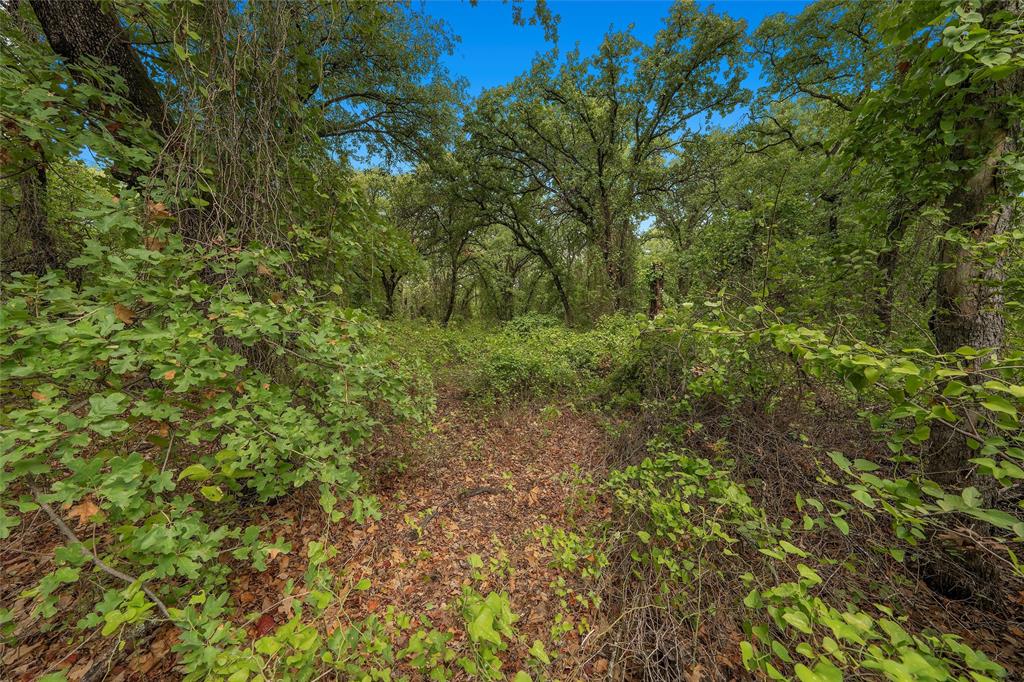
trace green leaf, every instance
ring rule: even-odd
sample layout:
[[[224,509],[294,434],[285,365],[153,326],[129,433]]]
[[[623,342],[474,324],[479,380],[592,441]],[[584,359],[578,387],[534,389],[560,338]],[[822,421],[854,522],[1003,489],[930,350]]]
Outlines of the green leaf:
[[[203,481],[208,479],[212,476],[212,472],[205,466],[201,464],[194,464],[187,467],[180,472],[178,476],[179,481],[186,479],[198,481]]]
[[[748,641],[741,641],[740,646],[742,661],[745,667],[749,670],[751,670],[755,655],[753,647]]]
[[[870,494],[863,490],[858,489],[853,491],[850,496],[859,501],[866,506],[870,508],[875,508],[875,500]]]
[[[474,641],[489,641],[497,645],[501,645],[501,640],[500,636],[494,628],[494,612],[489,608],[483,607],[475,618],[468,624],[467,629],[469,634]]]
[[[282,645],[275,637],[265,636],[257,640],[254,645],[255,650],[259,653],[269,656],[273,656],[281,649]]]
[[[203,496],[214,502],[218,502],[222,500],[224,496],[222,489],[218,486],[203,486],[200,491]]]
[[[957,85],[968,77],[969,73],[966,69],[958,69],[947,76],[945,80],[945,87],[951,87]]]
[[[106,395],[95,394],[89,398],[90,410],[88,415],[90,419],[101,420],[114,415],[120,414],[123,410],[121,406],[122,402],[128,397],[125,394],[116,392]]]
[[[975,486],[970,486],[962,491],[961,496],[964,502],[968,507],[977,508],[981,505],[983,498],[979,490]]]
[[[540,640],[535,640],[532,646],[529,650],[529,654],[531,655],[543,663],[549,665],[551,662],[543,644]]]
[[[782,614],[783,619],[804,634],[811,634],[812,630],[810,622],[808,618],[804,613],[794,610],[790,610]]]
[[[788,541],[783,540],[779,542],[779,546],[788,554],[792,554],[803,557],[807,557],[808,555],[805,551],[797,547]]]
[[[999,396],[990,395],[980,402],[983,406],[992,411],[1006,414],[1012,417],[1016,417],[1017,411],[1015,407],[1007,400]]]
[[[813,569],[801,563],[798,566],[798,571],[803,578],[815,585],[822,582],[822,579]]]

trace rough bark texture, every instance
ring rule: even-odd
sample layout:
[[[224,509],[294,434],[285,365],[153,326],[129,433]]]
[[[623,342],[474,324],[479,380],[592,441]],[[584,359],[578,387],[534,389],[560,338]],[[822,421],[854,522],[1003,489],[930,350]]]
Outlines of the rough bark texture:
[[[976,244],[986,243],[1009,229],[1016,218],[1014,214],[1018,200],[1007,185],[1005,159],[1021,150],[1022,125],[1009,102],[1024,92],[1024,75],[1018,71],[1013,76],[992,82],[985,91],[972,93],[970,104],[986,112],[986,120],[973,131],[974,137],[964,140],[953,150],[952,159],[971,168],[970,173],[946,197],[947,220],[944,231],[960,232]],[[951,353],[961,346],[1000,351],[1004,344],[1004,328],[1002,283],[1005,278],[1003,257],[980,259],[971,250],[949,240],[942,240],[939,256],[939,272],[935,285],[936,305],[930,324],[938,350]],[[940,427],[932,430],[927,467],[930,476],[941,482],[962,482],[970,477],[971,466],[968,460],[974,456],[963,437]],[[997,9],[1019,13],[1023,7],[1021,0],[1004,0],[991,8],[985,21],[997,21]],[[979,159],[978,148],[987,151]]]
[[[987,119],[970,132],[975,135],[953,149],[952,159],[972,169],[946,196],[947,219],[943,230],[967,236],[974,245],[984,244],[1008,230],[1015,220],[1014,210],[1018,200],[1006,185],[1004,158],[1020,149],[1021,124],[1006,101],[1022,92],[1024,81],[1020,74],[992,83],[987,91],[973,93],[970,104],[987,112]],[[1005,278],[1003,257],[979,259],[974,249],[943,239],[938,257],[940,269],[935,284],[936,305],[930,323],[938,351],[949,353],[962,346],[1001,351],[1004,345],[1004,329],[1002,283]],[[989,604],[1005,603],[1000,564],[979,547],[961,547],[952,545],[938,532],[928,540],[934,551],[922,568],[922,580],[941,594],[958,599],[972,597]],[[955,489],[973,484],[990,501],[997,485],[991,477],[974,477],[970,459],[976,455],[962,434],[938,422],[932,427],[925,463],[926,473],[931,479]],[[1020,12],[1021,0],[1004,0],[998,9]],[[981,522],[962,521],[983,536],[993,535]],[[978,149],[987,150],[983,158],[978,158]],[[996,16],[995,7],[990,7],[989,17]],[[974,360],[977,368],[985,359]]]
[[[103,65],[114,69],[125,80],[126,88],[125,96],[152,124],[155,130],[167,137],[171,128],[162,98],[126,33],[116,18],[104,12],[97,0],[31,0],[31,7],[39,20],[51,48],[71,64],[82,66],[91,58]]]
[[[47,269],[61,267],[64,261],[58,249],[50,228],[46,206],[47,176],[44,164],[40,161],[34,168],[27,169],[18,176],[19,199],[11,214],[13,221],[13,233],[5,235],[5,242],[2,252],[2,272],[6,275],[16,272],[39,274],[44,274]]]
[[[394,299],[397,288],[404,274],[393,270],[387,272],[381,271],[381,280],[385,295],[385,306],[383,316],[386,319],[392,319],[394,315]]]
[[[442,326],[447,327],[455,310],[458,284],[459,264],[456,258],[451,265],[449,284],[449,289],[445,309],[442,320]]]
[[[651,320],[661,312],[663,303],[664,277],[664,271],[661,263],[653,263],[652,268],[650,284],[650,294],[648,312],[648,316]]]
[[[881,323],[886,337],[891,333],[893,305],[896,287],[896,273],[900,259],[900,243],[904,236],[911,215],[921,208],[920,202],[910,206],[906,201],[898,201],[891,213],[886,229],[886,246],[877,254],[876,263],[882,275],[881,286],[876,298],[875,305],[876,315]]]
[[[1003,299],[1000,286],[1005,277],[1004,264],[1001,257],[985,264],[980,263],[968,250],[953,242],[944,241],[940,249],[940,270],[936,283],[936,305],[931,324],[937,347],[941,352],[952,352],[961,346],[1000,350],[1004,343]],[[1015,132],[1009,132],[1000,137],[993,152],[963,186],[951,193],[947,201],[949,212],[948,227],[963,229],[978,243],[986,242],[1008,230],[1014,219],[1015,202],[1012,197],[1005,197],[998,171],[998,161],[1003,155],[1015,151]],[[929,446],[928,473],[940,482],[962,481],[967,475],[970,465],[968,461],[974,455],[961,436],[941,427],[934,428]]]

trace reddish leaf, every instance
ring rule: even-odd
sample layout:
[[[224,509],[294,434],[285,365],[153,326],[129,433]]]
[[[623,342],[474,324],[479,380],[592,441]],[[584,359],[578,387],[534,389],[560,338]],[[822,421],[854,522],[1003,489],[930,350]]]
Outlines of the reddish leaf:
[[[271,614],[263,614],[257,622],[256,622],[254,630],[256,636],[261,637],[266,635],[273,631],[276,626],[276,622]]]

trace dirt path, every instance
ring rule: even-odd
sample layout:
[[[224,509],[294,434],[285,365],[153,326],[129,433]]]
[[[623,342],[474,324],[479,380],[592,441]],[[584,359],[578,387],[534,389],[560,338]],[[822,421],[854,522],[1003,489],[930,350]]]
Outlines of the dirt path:
[[[378,482],[383,518],[364,529],[351,529],[336,540],[340,549],[355,552],[344,561],[344,571],[372,580],[372,587],[356,603],[347,603],[347,616],[357,618],[351,606],[368,614],[392,605],[403,611],[428,615],[436,626],[455,633],[455,647],[462,641],[464,625],[459,621],[457,602],[464,585],[472,585],[481,591],[508,591],[513,609],[522,619],[517,623],[523,642],[510,650],[506,670],[515,671],[534,639],[551,642],[551,625],[559,612],[573,626],[595,614],[570,597],[567,606],[552,585],[561,577],[573,582],[569,575],[552,567],[549,554],[537,534],[544,525],[571,530],[607,512],[599,503],[584,501],[582,482],[604,462],[608,438],[591,417],[567,409],[514,406],[485,411],[450,393],[441,395],[432,433],[415,445],[420,451],[410,454],[411,467],[391,480]],[[559,648],[572,655],[581,639],[575,629],[559,638]],[[468,556],[478,554],[485,564],[483,581],[472,579]],[[567,656],[560,667],[571,669],[581,662]]]
[[[536,638],[563,654],[550,673],[565,680],[587,676],[577,653],[581,636],[594,620],[596,609],[572,596],[587,592],[569,573],[556,569],[536,533],[544,526],[567,529],[583,526],[608,512],[597,499],[584,502],[582,481],[604,461],[608,438],[592,417],[563,408],[523,405],[485,408],[442,389],[431,427],[422,433],[390,432],[360,462],[368,472],[365,489],[379,497],[381,519],[361,526],[348,521],[328,525],[312,488],[287,497],[272,507],[251,507],[239,524],[255,523],[291,544],[292,550],[272,557],[265,572],[256,572],[245,562],[232,563],[231,590],[240,625],[247,625],[252,638],[266,634],[295,614],[286,585],[302,585],[309,541],[327,541],[339,550],[330,566],[344,584],[370,579],[370,589],[351,592],[345,603],[331,605],[325,615],[328,625],[353,623],[393,607],[398,611],[431,619],[433,627],[452,633],[450,645],[461,655],[466,650],[465,625],[457,605],[464,586],[471,585],[481,593],[506,591],[520,619],[516,626],[521,639],[504,654],[505,670],[514,672],[525,664],[527,650]],[[86,679],[125,682],[181,679],[171,649],[178,640],[177,629],[165,624],[117,655],[107,642],[89,636],[74,646],[38,633],[14,647],[0,645],[0,678],[29,682],[48,669],[65,668],[70,682]],[[56,538],[41,519],[30,517],[19,538],[18,552],[4,557],[3,575],[16,578],[6,592],[16,597],[32,578],[50,569]],[[17,637],[34,630],[30,598],[17,598],[14,607]],[[73,622],[80,617],[72,591],[64,591],[57,606]],[[568,631],[552,637],[551,626],[559,619]],[[472,569],[469,555],[478,555],[484,567]]]

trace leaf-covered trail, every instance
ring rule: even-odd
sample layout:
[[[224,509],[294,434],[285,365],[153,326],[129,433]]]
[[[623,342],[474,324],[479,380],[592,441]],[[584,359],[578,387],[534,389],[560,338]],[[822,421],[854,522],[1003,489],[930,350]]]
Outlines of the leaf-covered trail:
[[[410,464],[403,473],[378,479],[376,487],[381,503],[382,519],[364,528],[347,528],[334,539],[346,573],[354,580],[369,578],[373,587],[346,603],[347,618],[355,618],[393,606],[408,613],[428,615],[437,627],[454,632],[456,648],[463,641],[464,625],[459,619],[458,600],[464,585],[471,585],[483,593],[506,590],[519,617],[520,643],[510,649],[505,669],[513,672],[525,663],[525,652],[536,638],[551,643],[550,628],[559,612],[574,624],[585,617],[593,624],[595,615],[571,597],[567,609],[551,585],[561,577],[571,580],[565,573],[554,569],[537,533],[545,525],[570,529],[589,522],[608,511],[598,500],[585,501],[588,479],[605,459],[608,437],[592,417],[564,409],[520,405],[487,410],[466,402],[451,391],[442,392],[430,433],[410,445],[417,450],[404,456]],[[562,637],[557,645],[563,652],[574,653],[581,638],[575,629]],[[474,579],[468,557],[479,554],[484,566]],[[562,665],[569,670],[581,663],[569,655]],[[388,445],[382,442],[378,449],[387,454]]]
[[[246,627],[253,641],[292,618],[307,566],[309,541],[327,542],[339,550],[329,566],[336,575],[336,589],[369,580],[369,589],[351,589],[343,603],[331,603],[318,625],[327,631],[385,613],[390,606],[415,618],[427,615],[434,627],[454,635],[449,645],[461,656],[467,651],[465,624],[458,606],[463,587],[509,594],[519,637],[502,656],[508,676],[526,666],[528,648],[538,639],[556,656],[550,674],[563,679],[587,678],[607,662],[583,660],[577,655],[582,636],[597,624],[597,609],[578,598],[588,592],[572,575],[555,568],[537,533],[545,525],[570,530],[590,523],[609,513],[603,501],[587,493],[605,458],[610,439],[593,417],[562,408],[523,404],[484,408],[450,390],[441,390],[431,426],[418,433],[399,430],[384,435],[360,461],[367,473],[365,491],[379,498],[381,517],[360,525],[347,520],[328,525],[313,489],[300,491],[267,508],[251,508],[247,522],[262,525],[265,534],[291,543],[291,551],[272,554],[263,573],[222,557],[236,569],[229,580],[233,603],[239,607],[235,622]],[[33,680],[44,671],[64,667],[71,682],[85,679],[115,682],[180,679],[179,661],[171,649],[181,636],[174,627],[166,625],[147,630],[125,650],[116,651],[90,639],[71,649],[41,633],[22,646],[0,650],[5,679]],[[28,575],[42,572],[58,540],[50,534],[34,533],[29,560],[17,569],[5,561],[4,574]],[[19,629],[31,628],[30,600],[21,599],[17,611],[26,617]],[[59,607],[74,621],[72,594],[63,594]],[[551,627],[558,619],[565,631],[553,638]],[[469,556],[479,555],[483,568],[472,568]],[[24,581],[18,580],[10,592],[17,595]],[[464,677],[453,661],[456,680]]]
[[[413,617],[428,616],[433,627],[454,635],[450,645],[459,655],[467,654],[466,627],[458,602],[467,585],[481,593],[507,592],[519,620],[515,625],[519,638],[501,656],[508,676],[527,665],[527,650],[539,639],[555,657],[550,673],[558,679],[579,679],[598,674],[608,663],[578,656],[582,639],[592,628],[602,629],[598,610],[587,598],[589,589],[573,574],[556,569],[538,534],[544,526],[576,530],[611,513],[606,504],[593,493],[592,479],[598,480],[611,440],[594,417],[565,408],[522,403],[485,407],[460,395],[456,389],[441,388],[431,426],[419,432],[401,429],[385,434],[360,460],[367,477],[365,491],[378,496],[381,518],[361,525],[348,521],[326,525],[314,494],[298,495],[278,505],[271,531],[291,543],[292,551],[274,556],[265,572],[240,575],[232,587],[235,600],[247,608],[253,638],[270,631],[293,615],[292,600],[283,596],[287,579],[299,583],[306,566],[306,545],[310,540],[325,541],[339,550],[329,567],[350,590],[344,602],[330,605],[324,615],[327,631],[385,613],[390,606]],[[471,566],[472,555],[478,556],[483,567]],[[353,589],[367,581],[369,589]],[[457,680],[464,677],[453,664]]]

